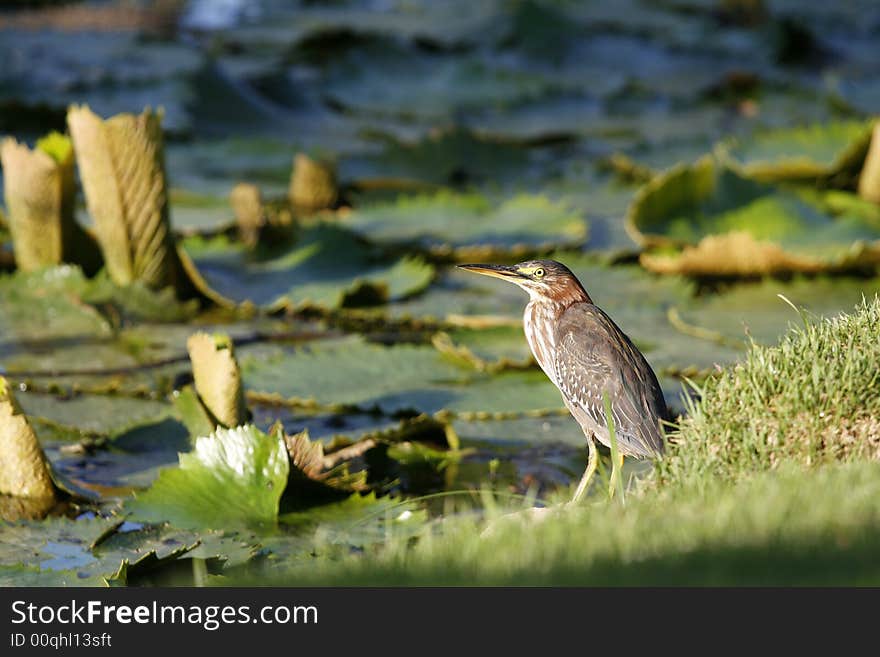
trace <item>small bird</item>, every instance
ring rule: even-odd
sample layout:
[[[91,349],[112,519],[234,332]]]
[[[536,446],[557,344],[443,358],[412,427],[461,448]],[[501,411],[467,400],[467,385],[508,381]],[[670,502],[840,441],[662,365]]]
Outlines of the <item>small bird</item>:
[[[605,396],[609,399],[621,461],[612,465],[621,468],[624,455],[639,458],[660,456],[665,448],[660,421],[668,419],[668,411],[656,375],[643,355],[605,312],[595,305],[579,280],[565,265],[553,260],[533,260],[510,266],[487,264],[462,264],[460,268],[477,273],[502,279],[518,285],[531,296],[524,313],[524,328],[526,339],[539,366],[560,391],[566,406],[585,434],[589,450],[588,465],[572,500],[577,503],[583,495],[596,468],[598,456],[594,438],[610,448],[610,440],[604,402]]]

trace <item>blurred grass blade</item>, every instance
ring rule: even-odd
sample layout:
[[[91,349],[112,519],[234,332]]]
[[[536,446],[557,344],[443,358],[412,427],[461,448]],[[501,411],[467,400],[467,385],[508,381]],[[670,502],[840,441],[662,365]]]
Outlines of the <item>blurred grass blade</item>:
[[[607,390],[603,390],[603,400],[611,450],[612,466],[611,481],[609,487],[609,495],[613,497],[615,489],[622,504],[625,503],[623,482],[622,477],[622,465],[620,459],[620,454],[616,436],[616,430],[615,423],[612,412],[612,405]]]

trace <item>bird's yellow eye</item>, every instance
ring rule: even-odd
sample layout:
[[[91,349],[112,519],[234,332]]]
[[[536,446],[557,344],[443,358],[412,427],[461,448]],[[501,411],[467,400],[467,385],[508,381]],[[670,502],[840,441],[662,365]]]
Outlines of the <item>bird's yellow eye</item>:
[[[534,276],[537,278],[542,278],[545,274],[545,272],[543,268],[539,268],[534,271]]]

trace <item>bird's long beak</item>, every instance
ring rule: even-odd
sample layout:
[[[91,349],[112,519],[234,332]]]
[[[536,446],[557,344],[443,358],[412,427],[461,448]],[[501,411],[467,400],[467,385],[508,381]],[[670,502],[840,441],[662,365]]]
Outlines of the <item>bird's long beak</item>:
[[[522,278],[515,268],[511,266],[488,264],[462,264],[457,267],[480,274],[508,280],[514,280]]]

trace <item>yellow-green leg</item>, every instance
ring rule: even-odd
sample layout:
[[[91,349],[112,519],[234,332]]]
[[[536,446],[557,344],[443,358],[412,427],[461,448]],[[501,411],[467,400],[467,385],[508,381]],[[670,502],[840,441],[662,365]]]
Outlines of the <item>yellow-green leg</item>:
[[[578,503],[585,493],[597,467],[598,459],[598,451],[595,444],[593,436],[589,435],[587,438],[588,448],[588,463],[585,471],[572,498],[571,503]]]

